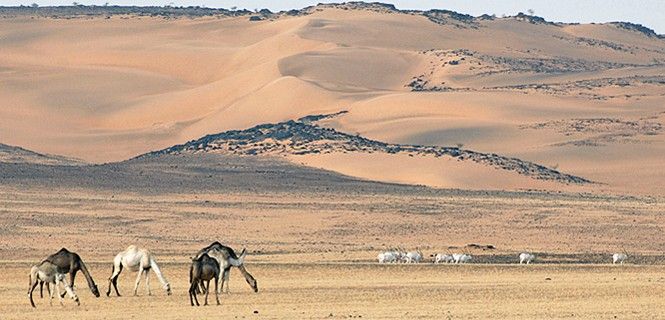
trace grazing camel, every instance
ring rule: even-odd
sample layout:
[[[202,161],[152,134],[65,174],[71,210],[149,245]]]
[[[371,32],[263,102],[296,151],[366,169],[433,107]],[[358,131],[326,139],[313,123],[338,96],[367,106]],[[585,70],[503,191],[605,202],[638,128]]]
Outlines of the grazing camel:
[[[196,296],[199,283],[203,284],[205,281],[205,300],[204,305],[208,305],[208,300],[210,280],[215,279],[215,294],[217,305],[220,304],[219,298],[218,285],[219,277],[221,272],[220,265],[216,259],[210,257],[208,254],[204,253],[199,258],[192,259],[192,263],[189,276],[190,286],[189,291],[190,303],[193,307],[195,301],[197,306],[200,305]]]
[[[142,275],[145,274],[147,294],[151,295],[149,280],[149,271],[152,269],[168,295],[171,295],[171,290],[170,285],[164,277],[153,256],[147,249],[138,247],[134,245],[130,245],[127,249],[117,254],[115,258],[111,276],[109,279],[109,285],[106,295],[110,296],[112,284],[118,297],[120,295],[117,286],[117,280],[124,267],[129,269],[131,271],[137,271],[138,273],[134,289],[134,295],[136,296]]]
[[[244,259],[246,255],[246,251],[244,248],[239,256],[238,256],[233,249],[216,241],[210,245],[202,249],[196,254],[195,259],[206,253],[211,257],[217,260],[223,273],[220,289],[220,293],[223,291],[225,282],[227,284],[226,289],[226,293],[229,293],[229,287],[230,267],[236,267],[239,269],[254,292],[258,292],[258,284],[254,277],[245,269],[244,263]]]
[[[33,266],[30,271],[29,278],[29,283],[28,294],[30,302],[34,309],[36,306],[33,300],[33,292],[39,283],[45,283],[50,284],[49,288],[49,304],[52,306],[53,294],[57,291],[61,306],[63,304],[63,295],[60,294],[60,288],[58,284],[60,282],[64,285],[65,291],[79,306],[80,304],[78,297],[70,285],[66,283],[64,274],[59,271],[57,266],[47,261],[43,261],[38,265]],[[51,291],[50,286],[54,287]]]
[[[51,255],[44,260],[56,265],[61,273],[69,273],[70,279],[69,287],[74,287],[76,273],[80,270],[83,274],[91,291],[96,297],[100,296],[98,289],[86,266],[78,254],[69,251],[65,248],[61,248],[57,253]],[[42,289],[40,285],[40,294]]]

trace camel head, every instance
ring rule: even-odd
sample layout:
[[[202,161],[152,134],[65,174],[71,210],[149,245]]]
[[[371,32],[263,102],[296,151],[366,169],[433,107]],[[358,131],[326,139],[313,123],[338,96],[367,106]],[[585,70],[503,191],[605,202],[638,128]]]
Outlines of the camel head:
[[[100,297],[100,294],[97,286],[96,285],[92,285],[90,288],[91,292],[96,296],[94,297]]]
[[[258,293],[258,284],[256,279],[252,276],[248,274],[247,273],[246,279],[247,283],[248,283],[255,293]]]

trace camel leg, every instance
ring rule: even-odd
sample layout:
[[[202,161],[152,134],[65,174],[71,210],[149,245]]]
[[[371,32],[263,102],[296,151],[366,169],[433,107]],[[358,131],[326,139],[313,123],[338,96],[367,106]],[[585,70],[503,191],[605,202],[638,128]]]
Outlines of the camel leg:
[[[39,281],[40,289],[40,298],[43,298],[43,286],[45,285],[47,290],[47,294],[50,294],[51,289],[49,283],[47,282]]]
[[[76,275],[76,270],[72,269],[71,269],[69,274],[70,276],[70,287],[74,288],[75,279]],[[65,292],[66,293],[62,293],[61,297],[65,298],[64,297],[64,295],[67,293]],[[57,283],[56,281],[56,285],[57,287]]]
[[[150,274],[149,269],[146,269],[145,271],[146,285],[147,293],[149,297],[151,295],[150,286],[150,281],[149,283],[150,276],[149,278]]]
[[[219,297],[218,284],[219,280],[218,277],[215,277],[215,296],[217,305],[220,305]]]
[[[198,285],[198,281],[194,281],[196,282],[193,282],[190,288],[190,300],[192,296],[196,305],[197,306],[199,306],[200,305],[197,298],[196,292],[196,288]],[[192,302],[192,306],[194,305]]]
[[[75,284],[76,271],[72,270],[70,272],[70,285],[73,289]]]
[[[114,264],[111,277],[109,279],[109,286],[107,292],[107,296],[110,296],[111,290],[111,286],[113,286],[118,297],[120,295],[117,288],[117,280],[119,276],[122,271],[122,264],[118,265]]]
[[[54,284],[55,288],[52,290],[48,290],[50,291],[49,296],[49,305],[52,306],[52,301],[54,297],[56,290],[58,290],[58,294],[59,294],[59,290],[57,284],[57,283]]]
[[[219,291],[219,293],[223,293],[225,281],[224,282],[224,277],[222,274],[220,285],[218,293]]]
[[[59,298],[60,305],[63,306],[64,306],[64,299],[61,295],[60,287],[58,282],[60,281],[56,280],[55,284],[54,282],[55,290],[53,291],[56,291]],[[66,292],[62,294],[66,294]]]
[[[190,300],[190,305],[193,306],[194,306],[194,302],[192,297],[195,291],[194,290],[194,285],[193,283],[190,283],[190,287],[188,291]],[[190,281],[191,282],[191,278]]]
[[[28,291],[28,295],[30,300],[30,302],[33,308],[37,308],[36,307],[33,300],[33,292],[38,284],[39,283],[38,279],[37,281],[33,282],[30,287]],[[32,279],[31,280],[32,282]]]
[[[117,285],[117,283],[119,276],[123,269],[123,265],[121,263],[119,267],[118,275],[114,278],[113,283],[114,288],[117,295],[118,296],[120,296]]]
[[[140,283],[144,268],[143,264],[140,264],[139,269],[136,280],[134,290],[134,296],[137,296],[137,293],[138,287]]]
[[[203,280],[199,280],[201,281],[197,284],[197,293],[203,294],[204,292],[205,294],[205,285]]]
[[[229,281],[230,275],[230,268],[228,268],[224,270],[222,284],[226,283],[226,294],[230,294],[230,279]]]
[[[208,300],[209,292],[210,280],[208,280],[207,283],[206,288],[206,292],[204,305],[208,306]]]

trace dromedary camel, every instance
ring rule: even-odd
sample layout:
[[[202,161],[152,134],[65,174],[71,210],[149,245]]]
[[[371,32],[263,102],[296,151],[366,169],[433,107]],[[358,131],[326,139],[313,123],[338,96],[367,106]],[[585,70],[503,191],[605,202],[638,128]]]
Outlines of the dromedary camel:
[[[233,249],[216,241],[210,245],[200,250],[194,258],[199,258],[202,254],[206,253],[211,257],[217,260],[220,265],[220,269],[222,270],[222,281],[219,289],[221,294],[224,288],[224,284],[226,283],[226,293],[229,293],[229,280],[231,267],[237,267],[244,276],[246,281],[250,286],[254,292],[258,292],[258,284],[254,277],[247,271],[244,265],[244,259],[246,255],[246,251],[244,248],[239,256],[238,256]]]
[[[216,259],[210,257],[208,254],[204,253],[199,258],[192,259],[192,263],[189,276],[190,286],[189,291],[190,303],[193,307],[195,301],[197,306],[200,305],[196,296],[198,284],[205,284],[204,288],[206,293],[204,305],[208,305],[208,300],[210,280],[215,279],[215,294],[217,305],[220,305],[218,289],[218,284],[220,273],[220,266]]]
[[[59,271],[63,273],[69,273],[70,279],[69,285],[73,288],[75,280],[76,273],[80,270],[83,274],[91,291],[96,297],[100,296],[98,289],[86,266],[78,254],[69,251],[65,248],[61,248],[57,253],[51,255],[44,260],[49,262],[57,266]],[[40,294],[42,290],[41,283],[40,283]],[[48,282],[47,287],[48,289]]]
[[[58,284],[62,283],[65,289],[65,291],[79,306],[80,304],[79,299],[70,285],[66,283],[64,274],[59,271],[57,266],[47,261],[44,261],[39,264],[32,267],[29,276],[29,282],[28,295],[32,307],[36,307],[33,298],[33,292],[38,284],[45,282],[54,288],[49,290],[49,304],[52,305],[53,295],[57,290],[57,292],[60,302],[63,306],[63,297],[60,293],[60,288]]]
[[[117,254],[115,258],[111,277],[109,279],[109,287],[106,294],[109,296],[111,291],[111,286],[112,284],[117,295],[120,296],[117,286],[117,280],[124,267],[132,271],[138,271],[138,273],[134,289],[134,295],[136,296],[142,275],[145,274],[146,287],[148,295],[151,295],[149,280],[149,271],[152,269],[168,295],[171,295],[171,290],[170,285],[164,277],[153,256],[147,249],[138,247],[134,245],[130,245],[127,249]]]

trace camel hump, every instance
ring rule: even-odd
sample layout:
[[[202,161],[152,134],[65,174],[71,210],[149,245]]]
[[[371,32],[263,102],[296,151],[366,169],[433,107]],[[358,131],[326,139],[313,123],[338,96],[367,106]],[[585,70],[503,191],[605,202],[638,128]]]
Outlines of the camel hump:
[[[62,248],[57,252],[60,253],[69,253],[70,251],[64,247]]]
[[[223,247],[223,246],[219,241],[215,241],[208,246],[204,248],[204,252],[205,251],[215,248]]]

